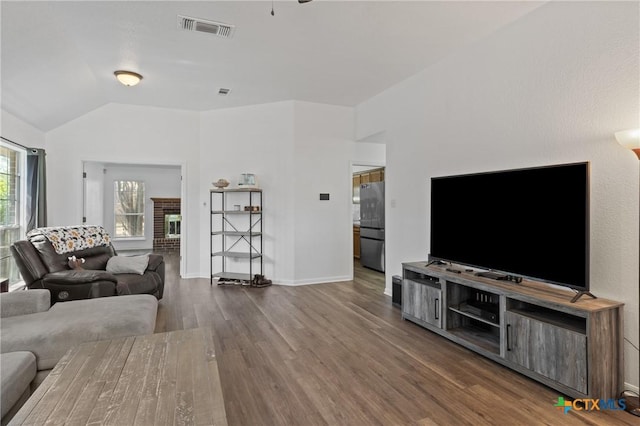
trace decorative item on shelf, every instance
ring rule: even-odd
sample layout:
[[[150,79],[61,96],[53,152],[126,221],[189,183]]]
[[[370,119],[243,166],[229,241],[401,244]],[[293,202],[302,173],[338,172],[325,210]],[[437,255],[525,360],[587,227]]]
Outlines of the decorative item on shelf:
[[[226,188],[230,183],[228,180],[221,178],[214,182],[213,181],[213,186],[220,189]]]
[[[242,173],[240,179],[238,182],[238,186],[241,187],[253,188],[257,188],[257,185],[255,175],[250,173]]]
[[[244,206],[244,211],[251,211],[255,212],[260,211],[260,206]]]

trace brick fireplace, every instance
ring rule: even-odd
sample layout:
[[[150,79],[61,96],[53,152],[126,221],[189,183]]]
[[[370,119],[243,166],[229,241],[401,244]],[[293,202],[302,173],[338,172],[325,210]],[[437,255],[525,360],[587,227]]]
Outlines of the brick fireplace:
[[[180,247],[181,219],[181,198],[158,198],[152,197],[153,204],[153,251],[179,251]]]

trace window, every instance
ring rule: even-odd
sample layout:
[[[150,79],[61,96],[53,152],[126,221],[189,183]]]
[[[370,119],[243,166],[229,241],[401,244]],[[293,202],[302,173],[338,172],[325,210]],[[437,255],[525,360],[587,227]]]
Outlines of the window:
[[[144,182],[138,181],[114,181],[114,198],[115,238],[127,238],[144,237],[144,223],[145,187]]]
[[[25,208],[26,204],[25,187],[26,151],[18,146],[0,141],[0,272],[1,278],[8,278],[11,285],[21,281],[20,273],[10,252],[10,245],[23,238],[25,233]]]

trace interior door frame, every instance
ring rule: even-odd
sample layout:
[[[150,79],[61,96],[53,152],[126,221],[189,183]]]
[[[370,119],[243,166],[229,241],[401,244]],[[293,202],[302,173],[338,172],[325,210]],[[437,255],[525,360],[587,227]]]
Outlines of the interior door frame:
[[[352,208],[353,201],[352,200],[352,191],[353,183],[354,167],[361,167],[382,168],[386,170],[386,166],[385,162],[373,161],[361,161],[351,160],[349,168],[349,204]],[[353,230],[353,209],[349,208],[349,229]],[[354,274],[353,261],[350,264],[350,272],[351,280],[354,280]],[[386,283],[387,271],[387,257],[385,253],[385,266],[384,264],[385,272],[385,281]],[[353,247],[353,231],[350,233],[351,247]],[[353,259],[353,255],[352,250],[350,250],[351,258]],[[386,208],[386,197],[385,199],[385,210]],[[385,247],[386,245],[386,237],[385,239]],[[385,181],[386,179],[386,172],[385,174]]]
[[[84,176],[85,163],[115,164],[118,165],[132,165],[153,166],[180,167],[181,181],[181,214],[182,218],[181,225],[180,257],[179,262],[180,277],[186,276],[186,266],[189,223],[188,219],[187,186],[187,162],[155,161],[137,161],[133,162],[129,161],[102,159],[88,159],[86,158],[81,160],[80,166],[81,170],[81,180],[80,185],[82,202],[81,211],[83,220],[85,216],[86,206],[85,181]]]

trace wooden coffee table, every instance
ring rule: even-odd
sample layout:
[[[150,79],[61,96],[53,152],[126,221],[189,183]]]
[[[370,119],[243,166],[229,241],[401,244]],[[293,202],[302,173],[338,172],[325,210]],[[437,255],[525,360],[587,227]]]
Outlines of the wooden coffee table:
[[[209,327],[81,344],[69,350],[12,420],[9,425],[78,424],[127,425],[205,424],[212,425],[227,425],[226,417],[212,335],[213,331]]]

